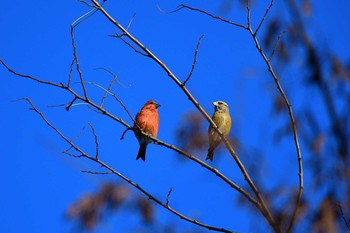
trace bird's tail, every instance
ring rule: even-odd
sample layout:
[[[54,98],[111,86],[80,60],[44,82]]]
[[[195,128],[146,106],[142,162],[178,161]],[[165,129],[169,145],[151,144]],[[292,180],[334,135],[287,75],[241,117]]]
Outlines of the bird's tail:
[[[208,153],[206,159],[206,160],[210,159],[211,163],[213,161],[214,149],[210,148],[208,149]]]
[[[146,158],[146,152],[147,144],[140,144],[140,145],[137,157],[136,158],[137,161],[140,157],[144,162]]]

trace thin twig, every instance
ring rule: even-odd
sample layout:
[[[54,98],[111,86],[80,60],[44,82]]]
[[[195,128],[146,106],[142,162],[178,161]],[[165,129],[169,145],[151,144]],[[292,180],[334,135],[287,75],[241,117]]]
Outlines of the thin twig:
[[[271,53],[269,57],[268,56],[268,61],[270,62],[274,54],[281,39],[283,34],[286,32],[284,31],[282,31],[279,35],[274,47],[274,48]]]
[[[66,89],[68,88],[61,83],[56,83],[42,80],[29,75],[22,74],[17,72],[12,69],[0,58],[0,63],[11,73],[17,76],[28,79],[44,84],[50,85],[64,89]]]
[[[174,13],[183,9],[188,9],[193,11],[197,11],[208,15],[209,16],[213,18],[224,22],[232,25],[246,29],[248,27],[242,24],[236,23],[232,21],[230,21],[219,16],[216,16],[205,11],[197,8],[194,8],[184,4],[181,4],[173,11],[167,13]]]
[[[97,10],[94,6],[89,4],[84,1],[80,1],[86,4],[90,7],[94,9],[92,9],[90,10],[79,17],[71,24],[71,28],[74,27],[78,26],[78,25],[86,20],[97,12]]]
[[[87,170],[83,170],[80,172],[84,173],[95,174],[99,175],[114,174],[113,172],[96,172]]]
[[[126,128],[125,130],[122,134],[120,140],[123,140],[124,139],[124,135],[125,135],[127,131],[132,130],[134,129],[131,127],[130,128]]]
[[[346,221],[345,215],[343,211],[342,205],[338,202],[337,205],[339,209],[343,220],[346,225],[348,231],[350,231],[350,227],[347,220]]]
[[[169,199],[171,194],[173,190],[173,188],[171,187],[167,195],[166,200],[166,204],[164,205],[168,206],[169,204]]]
[[[70,88],[71,81],[73,72],[73,67],[75,62],[75,58],[73,58],[71,64],[70,63],[70,68],[68,78],[67,87]]]
[[[85,157],[82,155],[78,155],[68,152],[69,148],[68,150],[65,150],[61,153],[68,155],[72,157],[78,158]],[[70,148],[71,150],[71,147]]]
[[[272,7],[274,2],[274,0],[271,0],[270,4],[267,8],[264,15],[259,24],[254,33],[255,36],[257,36],[257,34],[262,25],[265,20],[267,15]]]
[[[99,146],[98,139],[97,135],[93,126],[89,121],[88,123],[91,129],[94,136],[95,148],[95,159],[98,160],[100,159],[98,159],[99,153]]]
[[[93,82],[87,82],[87,83],[95,86],[105,91],[105,93],[111,95],[114,99],[118,101],[118,102],[123,108],[127,113],[131,120],[135,123],[135,121],[132,115],[128,109],[125,105],[116,95],[116,94],[113,93],[108,90],[107,90],[103,87]],[[102,106],[99,107],[102,108]]]
[[[65,107],[66,111],[69,111],[70,109],[70,108],[77,99],[77,97],[74,97],[72,101],[70,101],[68,105]]]
[[[66,106],[68,106],[66,105],[70,103],[63,103],[65,104],[60,104],[50,105],[46,106],[49,108],[53,108]]]
[[[88,6],[90,7],[94,7],[94,6],[90,4],[83,0],[77,0],[82,3],[83,3]]]
[[[93,159],[93,158],[89,156],[82,150],[77,146],[74,144],[72,140],[70,140],[54,126],[49,122],[43,114],[42,112],[41,112],[37,109],[29,98],[22,98],[25,100],[30,104],[31,108],[31,110],[35,111],[42,119],[45,123],[57,133],[60,134],[58,135],[72,147],[70,148],[73,148],[83,156],[89,158],[89,159]]]
[[[111,90],[113,85],[117,79],[116,75],[113,74],[113,78],[108,87],[104,95],[101,100],[100,106],[103,107],[104,102]]]
[[[107,89],[108,92],[110,92],[112,88],[112,87],[116,80],[116,76],[115,75],[112,81],[111,81]],[[106,98],[108,95],[108,94],[106,91],[104,95],[102,98],[100,106],[102,107]]]
[[[112,37],[120,39],[128,46],[134,50],[134,52],[135,52],[141,55],[149,58],[149,56],[145,53],[144,53],[137,49],[130,43],[123,38],[124,35],[125,37],[125,34],[120,35],[116,33],[116,35],[109,35],[109,37]]]
[[[83,76],[80,66],[77,54],[75,42],[74,35],[74,29],[75,27],[74,22],[71,26],[71,42],[73,49],[73,56],[75,60],[76,68],[77,71],[79,75],[80,80],[84,95],[85,98],[88,99],[87,93]],[[77,26],[79,24],[78,22]]]
[[[108,95],[108,94],[112,94],[111,91],[112,88],[115,82],[116,82],[123,87],[125,88],[127,87],[118,80],[116,75],[111,71],[105,68],[96,68],[96,70],[103,70],[107,72],[113,76],[113,78],[109,85],[107,89],[105,89],[99,85],[95,84],[94,85],[99,87],[100,88],[101,88],[106,91],[105,92],[104,96],[102,97],[100,107],[103,107],[104,102]],[[114,93],[113,95],[116,97],[116,96]]]
[[[196,47],[196,50],[195,51],[192,65],[191,70],[188,76],[184,82],[183,81],[183,85],[186,85],[187,81],[189,81],[189,80],[193,73],[197,60],[197,55],[199,48],[200,43],[202,39],[205,36],[203,35],[202,34],[198,40]]]
[[[129,88],[131,85],[130,84],[128,85],[123,84],[122,82],[118,80],[117,75],[115,74],[111,71],[105,68],[95,68],[95,70],[102,70],[107,72],[111,75],[116,78],[116,82],[122,87],[125,88]]]
[[[251,28],[251,24],[250,9],[250,0],[246,0],[246,4],[247,16],[247,27],[243,29],[247,29],[248,31],[248,28]]]
[[[42,84],[60,88],[60,89],[64,89],[71,93],[74,97],[74,99],[70,102],[70,106],[69,107],[73,105],[73,104],[76,100],[80,100],[84,102],[84,104],[85,104],[89,105],[110,118],[118,122],[127,128],[130,127],[126,122],[121,119],[117,117],[116,117],[97,104],[81,96],[69,87],[68,87],[61,83],[56,83],[43,80],[34,77],[29,75],[25,75],[17,72],[12,69],[0,58],[0,63],[11,73],[17,76],[32,80]]]
[[[85,129],[85,125],[84,125],[76,137],[71,140],[74,141],[75,141],[81,137]]]
[[[128,27],[127,25],[126,30],[129,30],[133,21],[135,17],[136,13],[135,12],[129,22]]]

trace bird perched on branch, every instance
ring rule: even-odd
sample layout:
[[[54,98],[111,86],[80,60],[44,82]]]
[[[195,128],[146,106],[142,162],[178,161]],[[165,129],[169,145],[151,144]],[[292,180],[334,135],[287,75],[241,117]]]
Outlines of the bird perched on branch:
[[[226,139],[231,129],[231,117],[230,117],[228,104],[222,101],[215,101],[217,102],[213,102],[215,112],[214,113],[212,117],[212,119],[219,129]],[[209,146],[208,153],[206,159],[206,160],[210,159],[211,162],[213,159],[214,151],[217,146],[222,142],[222,138],[220,136],[217,132],[212,124],[210,124],[208,131]]]
[[[145,103],[145,104],[137,115],[136,115],[134,127],[134,131],[135,135],[138,140],[140,146],[136,160],[140,158],[144,161],[145,161],[146,155],[146,150],[148,143],[152,142],[149,138],[141,133],[140,130],[144,133],[152,136],[155,137],[157,136],[159,123],[158,107],[160,107],[160,105],[154,101],[150,100]]]

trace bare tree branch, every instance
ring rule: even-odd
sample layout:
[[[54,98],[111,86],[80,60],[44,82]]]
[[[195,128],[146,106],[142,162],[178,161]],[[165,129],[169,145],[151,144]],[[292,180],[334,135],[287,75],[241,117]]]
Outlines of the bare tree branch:
[[[184,87],[186,84],[188,80],[189,82],[189,80],[193,73],[197,60],[197,55],[199,48],[200,43],[202,39],[205,36],[203,35],[202,34],[198,40],[196,47],[196,50],[195,51],[192,65],[191,70],[188,76],[184,82],[183,83]]]
[[[88,6],[90,7],[94,7],[94,6],[90,4],[83,0],[77,0],[82,3],[83,3]]]
[[[105,68],[95,68],[95,70],[103,70],[107,72],[113,76],[113,80],[115,77],[115,81],[122,87],[125,88],[129,88],[130,86],[131,85],[126,85],[122,83],[122,82],[117,79],[117,75],[115,74],[111,71]]]
[[[250,8],[250,0],[246,0],[246,4],[247,16],[247,27],[243,28],[247,30],[250,28],[251,28],[251,23]]]
[[[82,150],[77,146],[74,144],[72,140],[70,140],[54,126],[46,119],[42,112],[41,112],[37,109],[29,98],[22,98],[25,100],[30,104],[31,108],[31,110],[35,111],[50,128],[51,128],[65,141],[75,150],[81,154],[78,156],[83,156],[89,158],[89,159],[93,159],[93,158],[89,156]]]
[[[98,160],[99,150],[99,146],[98,139],[97,135],[93,126],[89,121],[88,123],[91,129],[94,136],[95,146],[95,159]]]
[[[0,63],[11,73],[17,76],[28,79],[44,84],[50,85],[61,88],[66,89],[68,88],[61,83],[60,84],[52,82],[41,80],[37,78],[32,76],[19,73],[10,68],[0,57]]]
[[[221,21],[235,26],[240,27],[244,29],[247,29],[247,25],[246,27],[245,25],[233,22],[218,16],[216,16],[205,11],[197,8],[194,8],[190,6],[183,4],[181,4],[173,11],[167,13],[174,13],[183,9],[188,9],[193,11],[197,11],[207,15],[213,18]]]
[[[236,162],[241,171],[244,176],[244,178],[252,189],[259,201],[260,207],[262,208],[258,208],[266,219],[274,229],[276,232],[280,232],[280,228],[277,225],[272,215],[260,193],[258,189],[255,185],[253,181],[251,179],[244,166],[237,155],[232,148],[228,141],[225,139],[220,131],[217,127],[215,127],[218,133],[221,137],[227,148]],[[182,6],[173,12],[175,12],[183,8],[185,8],[202,13],[209,16],[213,18],[221,21],[235,26],[240,27],[249,31],[252,32],[252,30],[250,26],[250,12],[249,1],[247,1],[247,9],[248,13],[247,18],[247,22],[248,26],[246,26],[239,24],[234,23],[228,20],[226,20],[218,16],[216,16],[205,11],[197,8],[190,7],[185,5],[180,5]],[[213,124],[211,120],[209,120],[212,125],[216,126],[217,125]],[[253,38],[257,39],[255,36]]]
[[[71,106],[72,106],[77,99],[77,97],[74,97],[72,101],[68,102],[70,103],[64,108],[68,111],[69,111]]]
[[[250,33],[259,52],[266,64],[270,73],[274,80],[288,110],[291,124],[292,126],[294,137],[295,146],[297,154],[298,163],[299,171],[299,188],[296,200],[295,208],[292,215],[290,224],[287,232],[290,232],[293,226],[298,208],[300,204],[304,184],[303,183],[303,172],[302,157],[298,137],[295,120],[292,109],[292,107],[282,87],[276,74],[275,73],[273,68],[269,60],[266,56],[260,45],[259,41],[256,35],[267,15],[269,11],[273,4],[273,0],[272,0],[263,17],[258,27],[255,31],[255,33],[251,27],[250,12],[250,7],[249,0],[246,1],[247,15],[247,26],[237,25],[228,20],[226,20],[218,16],[216,16],[203,10],[191,7],[185,7],[188,9],[205,14],[213,18],[232,25],[246,29]],[[272,216],[271,216],[266,219],[270,219],[270,223],[274,228],[276,232],[280,232],[279,227],[275,223]],[[260,202],[259,194],[257,195]],[[254,193],[256,191],[253,189]]]
[[[343,210],[342,205],[339,203],[337,203],[337,205],[339,209],[343,220],[346,226],[348,231],[350,232],[350,227],[347,220],[346,220]]]
[[[71,64],[70,65],[70,69],[68,77],[67,87],[70,88],[71,82],[73,71],[73,67],[75,62],[75,58],[73,58]]]
[[[135,120],[130,112],[125,105],[116,95],[116,94],[113,93],[108,90],[107,90],[98,84],[92,82],[88,82],[86,83],[91,84],[105,91],[105,94],[110,95],[116,100],[118,101],[118,102],[123,108],[127,113],[131,120],[135,123]],[[103,107],[101,106],[100,106],[101,108]]]
[[[259,24],[254,33],[254,36],[257,36],[257,34],[262,25],[265,20],[267,15],[272,7],[274,2],[274,0],[271,0],[270,4],[267,8],[264,15]]]
[[[265,62],[268,68],[268,70],[272,76],[277,86],[277,88],[281,95],[288,110],[289,116],[293,131],[295,146],[297,154],[298,163],[299,171],[298,175],[299,177],[299,186],[298,193],[296,198],[296,202],[295,206],[290,222],[287,232],[289,233],[293,227],[297,212],[299,205],[300,207],[301,198],[304,186],[303,175],[303,170],[301,150],[300,148],[297,130],[294,116],[293,112],[292,107],[282,87],[276,74],[275,73],[273,68],[260,45],[258,39],[253,31],[251,27],[249,27],[248,30],[251,35],[253,39],[257,49]]]
[[[123,38],[126,35],[124,34],[120,35],[116,33],[116,35],[108,35],[111,37],[117,38],[122,40],[125,44],[134,50],[134,52],[135,52],[141,55],[149,58],[149,55],[145,53],[142,52],[136,48],[134,47],[136,46],[134,46]]]
[[[124,135],[125,135],[127,131],[132,130],[134,130],[133,127],[129,127],[125,129],[121,136],[120,140],[123,140],[124,139]]]
[[[169,203],[169,199],[171,194],[173,190],[173,188],[171,187],[168,193],[166,198],[166,202],[165,204],[167,207]]]
[[[81,85],[83,90],[84,96],[87,100],[88,98],[87,93],[83,77],[82,71],[81,71],[79,62],[76,50],[76,48],[74,36],[74,29],[75,27],[74,22],[71,26],[71,42],[73,49],[73,54],[76,66],[77,71],[79,75]],[[70,78],[69,81],[67,82],[70,82]]]
[[[84,173],[95,174],[99,175],[103,175],[114,174],[113,172],[98,172],[86,170],[83,170],[80,172]]]
[[[274,54],[281,39],[283,34],[286,32],[284,31],[280,33],[273,49],[269,57],[268,56],[268,61],[270,62]]]
[[[85,129],[85,125],[84,125],[76,137],[72,139],[72,141],[76,141],[78,139],[82,136]]]
[[[126,30],[129,30],[134,19],[136,14],[134,14],[130,20],[128,26],[127,25]]]
[[[68,155],[72,157],[78,158],[85,157],[82,155],[77,155],[73,153],[67,151],[70,149],[72,148],[70,148],[67,150],[65,150],[61,153]]]
[[[113,85],[117,79],[117,76],[110,71],[103,68],[100,68],[104,70],[105,70],[114,76],[113,77],[113,78],[108,87],[106,91],[105,92],[104,96],[102,97],[100,106],[103,107],[104,102],[111,90]]]

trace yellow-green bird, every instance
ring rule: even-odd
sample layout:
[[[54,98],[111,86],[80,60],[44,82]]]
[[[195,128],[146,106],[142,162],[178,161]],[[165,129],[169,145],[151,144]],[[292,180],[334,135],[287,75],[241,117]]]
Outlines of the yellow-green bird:
[[[215,101],[217,102],[213,102],[215,112],[214,113],[212,117],[212,119],[226,138],[227,138],[231,128],[231,117],[230,117],[228,104],[222,101]],[[213,159],[214,151],[217,146],[221,143],[222,139],[218,133],[216,131],[213,125],[210,124],[208,131],[209,145],[208,153],[206,159],[206,160],[210,159],[211,162]]]

